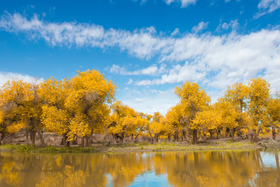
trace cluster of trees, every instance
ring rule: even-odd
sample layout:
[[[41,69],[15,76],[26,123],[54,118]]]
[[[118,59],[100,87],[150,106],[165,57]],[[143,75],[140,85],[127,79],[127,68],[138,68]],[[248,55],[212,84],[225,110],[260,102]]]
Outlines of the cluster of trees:
[[[85,138],[87,146],[89,137],[94,132],[102,132],[106,120],[108,119],[110,112],[109,106],[113,101],[116,91],[116,87],[112,82],[105,79],[98,71],[90,70],[84,72],[80,72],[74,77],[70,79],[65,79],[59,81],[53,78],[48,79],[43,82],[28,83],[21,80],[12,80],[7,82],[2,88],[0,92],[0,129],[3,139],[6,134],[16,133],[20,130],[25,129],[27,134],[31,136],[32,145],[35,145],[35,137],[37,133],[43,146],[45,144],[42,132],[54,132],[64,137],[63,140],[65,146],[69,146],[70,141],[76,140],[77,136],[82,137],[82,146]]]
[[[204,90],[200,88],[198,84],[190,82],[186,82],[179,87],[176,87],[175,92],[180,99],[180,102],[174,107],[169,110],[166,116],[167,120],[175,132],[174,136],[178,139],[177,131],[181,131],[181,137],[188,139],[189,136],[185,136],[187,131],[193,138],[192,142],[196,143],[199,135],[204,139],[208,134],[211,138],[215,132],[217,138],[221,138],[222,133],[226,138],[229,133],[233,140],[235,135],[236,134],[243,137],[249,136],[252,142],[258,141],[259,134],[265,134],[272,132],[273,139],[275,139],[276,133],[276,129],[279,128],[280,116],[280,98],[277,92],[274,96],[270,95],[270,84],[265,80],[261,78],[256,78],[251,80],[246,84],[240,83],[236,83],[228,87],[223,97],[219,98],[217,102],[213,104],[210,104],[210,98]]]
[[[81,145],[89,146],[92,133],[99,133],[109,135],[122,142],[125,138],[130,137],[134,141],[144,135],[150,138],[151,143],[158,142],[159,138],[172,139],[176,141],[183,140],[195,143],[201,138],[225,137],[229,135],[234,139],[235,135],[250,137],[252,142],[258,141],[259,134],[271,133],[274,140],[280,123],[280,94],[270,95],[270,84],[262,78],[251,79],[247,84],[237,83],[229,87],[223,97],[219,98],[217,102],[211,104],[209,95],[196,83],[186,81],[180,86],[175,88],[175,94],[179,97],[180,101],[177,105],[168,110],[166,117],[157,112],[152,115],[138,112],[119,101],[115,101],[116,85],[94,69],[83,72],[79,72],[75,77],[62,80],[51,78],[41,82],[28,83],[21,80],[10,80],[0,88],[0,131],[2,135],[1,142],[6,135],[23,130],[31,137],[32,145],[35,145],[35,138],[37,133],[42,145],[45,145],[43,132],[54,132],[62,136],[64,145],[68,147],[71,141],[75,143],[78,136],[82,138]]]

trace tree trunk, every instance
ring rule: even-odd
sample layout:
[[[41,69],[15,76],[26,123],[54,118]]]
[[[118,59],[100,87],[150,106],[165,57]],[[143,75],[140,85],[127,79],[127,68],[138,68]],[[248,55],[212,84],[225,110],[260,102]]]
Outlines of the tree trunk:
[[[159,134],[156,133],[155,136],[155,143],[158,143],[158,140]]]
[[[197,144],[197,129],[194,129],[193,132],[193,144]]]
[[[210,130],[210,139],[213,139],[213,132],[214,131]]]
[[[251,134],[250,135],[251,139],[251,143],[256,143],[258,140],[257,132],[256,129],[253,129]]]
[[[276,131],[274,126],[272,126],[272,139],[275,140],[276,138]]]
[[[178,130],[176,130],[174,136],[174,140],[177,142],[179,139]]]
[[[76,139],[72,141],[72,145],[77,145],[77,137],[74,138]]]
[[[87,136],[85,137],[86,141],[86,147],[89,147],[89,137]]]
[[[67,134],[65,134],[67,133],[63,134],[63,145],[66,147],[70,147],[70,143],[71,142],[67,141]]]
[[[84,147],[84,137],[82,137],[81,140],[81,147]]]
[[[26,143],[28,141],[28,137],[29,131],[30,130],[26,129]]]
[[[137,139],[140,134],[138,134],[135,136],[134,143],[137,143]]]
[[[225,133],[225,138],[227,138],[229,132],[227,127]]]
[[[33,129],[34,127],[33,131],[35,132],[35,139],[36,137],[36,133],[37,131],[41,144],[41,146],[46,146],[46,144],[43,137],[42,133],[39,127],[38,126],[36,119],[33,117],[30,119]]]
[[[150,137],[150,143],[153,144],[153,137]]]
[[[43,137],[42,133],[38,127],[36,127],[37,131],[41,144],[41,146],[46,146],[46,144]]]
[[[217,139],[220,139],[221,133],[220,134],[220,129],[217,129],[217,133],[216,131],[217,135]]]
[[[31,132],[32,147],[33,146],[35,146],[36,135],[36,131],[32,129]]]
[[[232,128],[232,137],[231,135],[232,141],[234,140],[234,136],[235,134],[236,128]]]
[[[168,140],[170,143],[171,137],[170,132],[168,135]]]
[[[5,133],[3,131],[1,134],[0,145],[2,145],[2,141],[5,137]],[[4,141],[3,144],[4,146]]]
[[[181,141],[188,139],[186,137],[186,130],[184,129],[182,129],[182,134]]]

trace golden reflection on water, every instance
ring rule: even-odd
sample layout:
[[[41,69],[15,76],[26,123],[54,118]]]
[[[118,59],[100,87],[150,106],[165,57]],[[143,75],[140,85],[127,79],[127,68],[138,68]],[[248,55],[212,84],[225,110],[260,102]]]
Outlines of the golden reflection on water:
[[[280,174],[278,152],[242,151],[210,151],[206,152],[190,152],[126,153],[104,154],[39,154],[17,153],[0,153],[0,187],[11,186],[58,187],[107,186],[159,186],[166,185],[173,186],[196,187],[205,186],[209,187],[256,186],[262,187],[267,186],[280,186]],[[270,165],[265,164],[270,162]]]

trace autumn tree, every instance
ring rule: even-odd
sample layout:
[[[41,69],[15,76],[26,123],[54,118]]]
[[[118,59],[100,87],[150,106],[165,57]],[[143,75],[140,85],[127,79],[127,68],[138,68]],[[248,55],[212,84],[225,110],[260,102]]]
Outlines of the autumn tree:
[[[100,131],[101,128],[105,126],[105,120],[109,115],[110,111],[108,106],[114,98],[116,85],[104,78],[104,75],[95,70],[88,70],[84,72],[80,72],[74,77],[68,80],[58,81],[50,79],[45,82],[42,88],[42,97],[46,98],[47,102],[47,105],[43,107],[43,113],[42,120],[44,124],[46,124],[48,129],[62,135],[69,141],[75,140],[77,136],[82,137],[82,146],[84,146],[84,137],[86,137],[86,146],[89,146],[89,136],[95,131]],[[69,147],[69,142],[65,145]]]
[[[228,102],[229,104],[233,106],[233,107],[238,113],[235,112],[235,119],[238,124],[239,125],[233,125],[233,123],[228,127],[227,125],[227,128],[230,128],[232,136],[232,139],[234,139],[234,135],[236,131],[240,130],[240,128],[242,128],[244,124],[244,118],[245,118],[247,114],[243,114],[247,112],[248,98],[249,90],[248,86],[243,84],[244,83],[236,83],[231,86],[229,86],[225,93],[224,100],[224,102]],[[228,107],[230,106],[225,106],[224,104],[224,107]],[[227,109],[225,108],[220,108],[223,109]]]
[[[71,83],[69,79],[59,80],[52,78],[45,80],[41,85],[39,92],[38,92],[43,101],[44,105],[42,108],[42,113],[41,120],[45,127],[47,131],[56,133],[59,135],[63,136],[63,146],[70,146],[70,142],[67,140],[69,136],[69,132],[71,131],[70,126],[71,122],[74,117],[74,113],[65,106],[65,103],[68,96],[68,93],[71,88]]]
[[[202,131],[203,132],[210,132],[212,139],[212,135],[214,129],[215,130],[219,128],[221,126],[222,122],[222,117],[220,111],[216,110],[215,109],[213,106],[209,106],[209,107],[201,111],[197,112],[197,113],[192,123],[198,129]],[[217,131],[217,135],[218,137],[218,133]]]
[[[185,128],[190,128],[193,132],[193,143],[197,144],[197,135],[199,126],[197,124],[193,124],[192,121],[195,117],[198,112],[204,110],[208,105],[210,101],[210,98],[203,89],[199,87],[200,86],[196,83],[190,82],[184,82],[180,87],[176,87],[175,90],[175,94],[179,97],[180,101],[180,112],[182,115],[184,119]]]
[[[238,110],[229,102],[223,98],[220,98],[216,104],[215,102],[215,106],[216,108],[219,112],[222,118],[222,122],[221,122],[224,128],[225,127],[227,129],[231,129],[232,134],[231,135],[233,141],[234,139],[234,135],[236,130],[239,126],[238,119],[239,121],[240,114]],[[227,133],[226,131],[226,135],[227,137]]]
[[[7,130],[10,133],[15,133],[22,129],[26,129],[31,134],[32,140],[32,145],[35,145],[35,138],[37,132],[40,139],[42,145],[46,145],[45,144],[41,130],[43,128],[40,117],[42,112],[41,108],[42,104],[41,100],[38,94],[38,91],[40,86],[40,82],[35,81],[34,83],[28,83],[21,80],[11,80],[2,86],[0,100],[1,105],[0,107],[2,112],[6,113],[6,123],[8,123]]]
[[[248,96],[249,100],[249,108],[248,110],[252,121],[251,130],[252,128],[251,139],[252,143],[257,141],[259,132],[264,125],[268,125],[266,124],[269,122],[268,119],[267,106],[269,99],[270,84],[264,79],[260,78],[253,78],[249,83],[249,92]]]
[[[160,112],[155,112],[153,116],[153,118],[151,122],[148,127],[148,132],[151,138],[151,142],[154,143],[154,142],[157,143],[159,138],[160,134],[164,132],[165,128],[164,129],[166,121],[164,116],[159,113]]]
[[[135,132],[134,124],[134,120],[136,116],[136,112],[131,108],[119,101],[116,101],[112,106],[113,112],[109,119],[109,123],[108,128],[109,132],[112,134],[115,139],[120,139],[122,144],[125,137],[131,135]]]
[[[275,139],[276,137],[276,131],[275,129],[280,127],[280,98],[271,98],[268,100],[267,107],[267,111],[269,115],[269,125],[271,128],[272,134],[272,138]]]
[[[184,128],[184,127],[181,122],[182,121],[184,116],[181,113],[181,107],[180,103],[176,105],[175,106],[170,108],[167,113],[166,116],[167,123],[168,127],[168,138],[170,141],[170,134],[173,134],[174,138],[175,141],[179,141],[179,130]]]

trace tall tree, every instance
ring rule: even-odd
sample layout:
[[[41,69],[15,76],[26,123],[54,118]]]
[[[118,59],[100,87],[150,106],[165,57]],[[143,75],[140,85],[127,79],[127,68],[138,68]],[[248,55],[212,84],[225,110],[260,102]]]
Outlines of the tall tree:
[[[175,90],[175,94],[179,97],[181,104],[181,113],[186,120],[186,126],[193,131],[193,143],[197,144],[197,140],[198,126],[192,123],[192,121],[195,117],[197,113],[198,112],[203,110],[208,106],[210,102],[210,98],[203,89],[199,87],[200,86],[196,83],[190,82],[184,82],[180,87],[176,87]]]
[[[276,128],[279,128],[280,126],[280,98],[270,98],[267,104],[267,109],[269,116],[270,120],[269,127],[271,127],[272,134],[272,138],[275,139],[276,139]]]
[[[252,132],[251,135],[251,140],[252,142],[256,142],[258,140],[258,136],[259,132],[264,125],[267,125],[268,121],[267,105],[269,100],[269,97],[270,85],[265,79],[259,78],[255,78],[250,80],[249,85],[249,94],[248,96],[250,104],[249,105],[249,109],[248,109],[252,122],[251,128]]]
[[[42,105],[41,99],[38,94],[38,91],[40,86],[40,82],[35,81],[34,83],[28,83],[21,80],[12,80],[4,84],[1,90],[0,96],[1,100],[1,109],[5,111],[6,110],[10,110],[9,119],[10,122],[7,128],[10,133],[15,133],[22,129],[27,129],[31,133],[32,141],[32,145],[36,145],[35,144],[36,133],[38,133],[41,143],[44,147],[45,144],[42,133],[41,131],[43,127],[41,123],[40,118],[42,111],[41,107]]]

